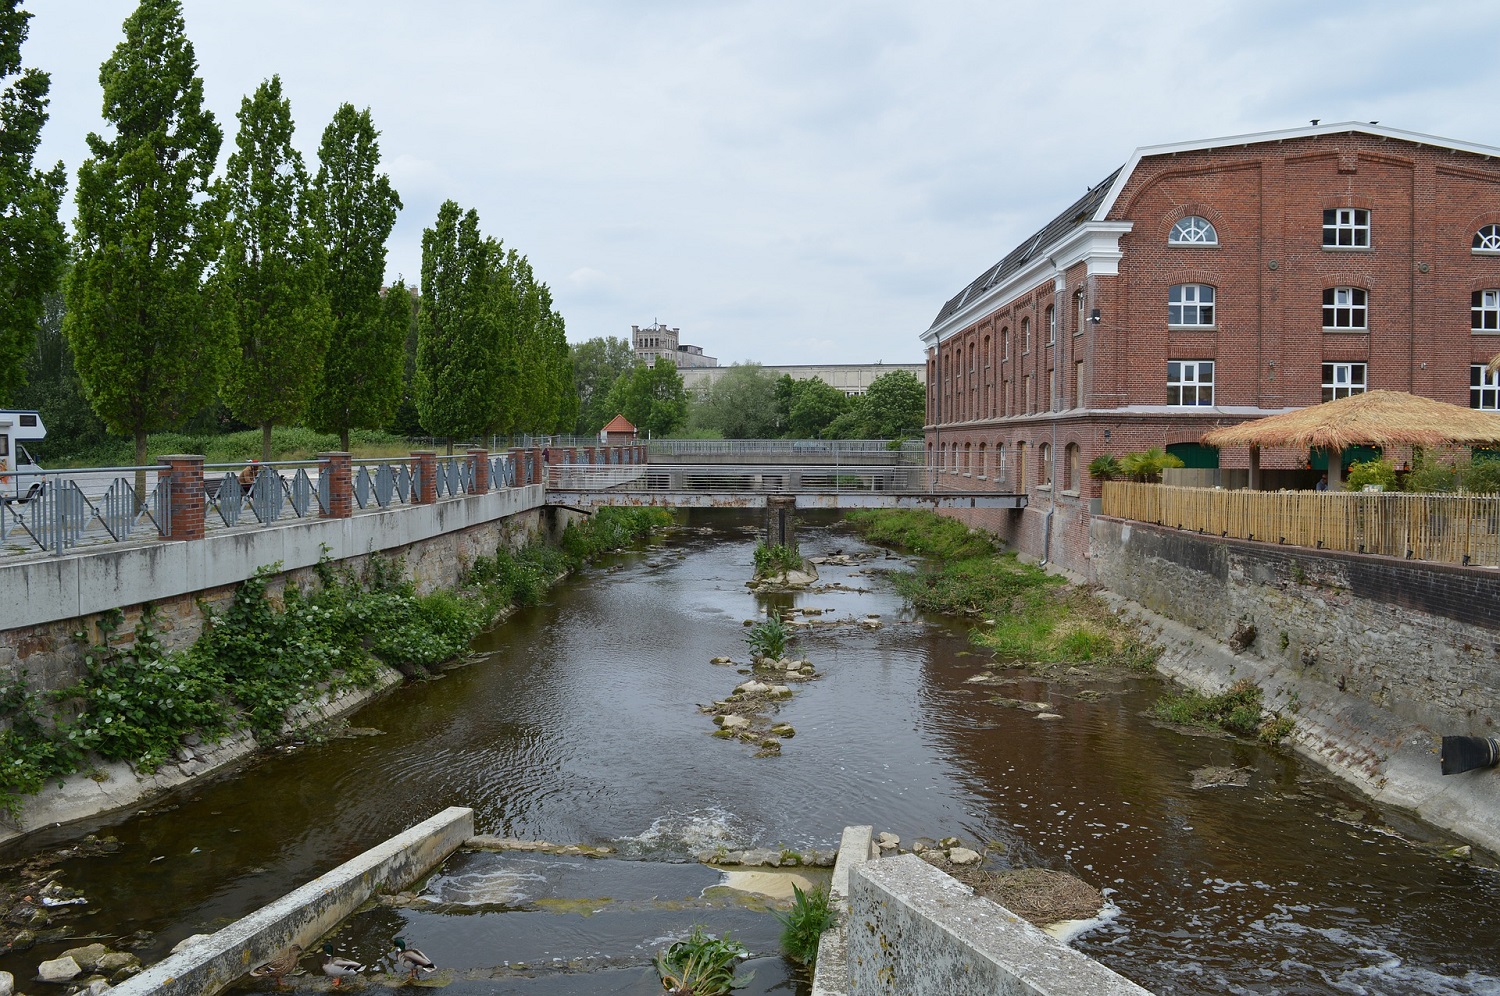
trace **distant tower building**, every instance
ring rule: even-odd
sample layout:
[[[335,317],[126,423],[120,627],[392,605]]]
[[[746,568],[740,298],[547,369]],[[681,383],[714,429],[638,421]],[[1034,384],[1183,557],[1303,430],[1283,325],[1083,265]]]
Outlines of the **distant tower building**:
[[[705,356],[701,347],[679,343],[680,329],[668,327],[658,322],[644,328],[633,326],[631,343],[634,354],[639,361],[650,366],[660,357],[666,357],[679,368],[714,367],[718,365],[716,357]]]

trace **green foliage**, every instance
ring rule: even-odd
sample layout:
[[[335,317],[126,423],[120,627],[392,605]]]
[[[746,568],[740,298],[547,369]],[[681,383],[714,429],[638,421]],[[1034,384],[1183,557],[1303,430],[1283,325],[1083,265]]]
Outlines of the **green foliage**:
[[[442,204],[434,227],[423,231],[421,301],[419,312],[415,399],[422,426],[431,434],[450,439],[480,437],[498,422],[504,372],[494,309],[496,257],[501,253],[499,243],[480,237],[478,213],[471,209],[465,213],[450,199]]]
[[[772,614],[765,620],[749,628],[746,635],[746,640],[754,657],[776,660],[785,655],[790,633],[778,614]]]
[[[819,439],[833,423],[848,410],[851,401],[847,395],[816,377],[805,380],[792,380],[789,375],[784,375],[778,386],[778,402],[785,407],[783,423],[790,438]]]
[[[0,811],[14,820],[20,813],[23,795],[36,794],[49,780],[70,774],[78,769],[84,758],[84,750],[64,732],[58,734],[46,723],[44,698],[26,685],[27,672],[23,671],[20,676],[0,686],[0,719],[6,726],[0,730]]]
[[[1479,458],[1470,461],[1465,467],[1461,476],[1463,490],[1475,494],[1493,495],[1500,494],[1500,460]]]
[[[802,564],[800,553],[795,546],[779,545],[769,545],[759,542],[753,552],[755,577],[763,577],[771,575],[780,575],[790,571],[799,570]]]
[[[1407,474],[1402,484],[1406,490],[1413,492],[1428,493],[1452,493],[1460,490],[1460,475],[1455,465],[1434,460],[1424,460],[1416,469]],[[1395,474],[1390,473],[1391,484],[1385,486],[1385,490],[1395,490]],[[1353,486],[1352,467],[1350,490],[1361,490]],[[1380,474],[1380,481],[1371,481],[1371,483],[1383,483],[1384,475]],[[1385,461],[1371,461],[1379,464]]]
[[[1119,462],[1120,474],[1136,481],[1156,483],[1160,481],[1164,469],[1184,467],[1183,461],[1178,457],[1159,448],[1151,448],[1145,451],[1126,454]]]
[[[672,523],[672,513],[664,509],[648,507],[603,506],[582,523],[572,522],[566,527],[560,541],[561,549],[576,563],[580,563],[599,554],[624,547],[655,529]]]
[[[955,560],[988,555],[998,549],[991,534],[969,528],[957,520],[924,510],[855,510],[847,513],[845,520],[857,528],[864,537],[875,543],[947,560]]]
[[[822,887],[806,893],[794,883],[794,899],[791,911],[775,913],[783,927],[780,938],[783,951],[794,960],[809,966],[815,965],[821,935],[834,925],[836,917],[829,893]]]
[[[1098,480],[1111,480],[1125,475],[1120,462],[1113,454],[1103,454],[1091,461],[1088,467],[1088,472],[1091,478]]]
[[[242,100],[236,144],[218,193],[228,220],[221,265],[212,282],[222,312],[223,328],[238,346],[232,350],[221,394],[237,418],[263,428],[263,459],[270,460],[271,426],[297,423],[322,382],[323,363],[334,321],[325,287],[326,255],[315,227],[307,177],[300,154],[292,144],[293,126],[289,101],[283,97],[280,78],[275,75]]]
[[[405,346],[411,302],[403,284],[391,291],[388,309],[381,297],[386,261],[386,243],[403,203],[385,175],[378,172],[380,161],[378,136],[368,108],[360,112],[347,102],[339,107],[323,134],[319,152],[320,165],[314,183],[314,216],[318,237],[327,260],[327,286],[332,322],[320,389],[312,399],[311,422],[318,429],[339,433],[346,451],[350,428],[377,428],[389,422],[401,397]]]
[[[44,313],[48,297],[57,289],[67,251],[65,231],[57,215],[66,184],[66,171],[61,161],[46,173],[33,167],[42,128],[48,118],[49,74],[35,68],[22,69],[21,48],[27,36],[30,13],[19,9],[19,0],[0,0],[0,76],[6,83],[0,94],[0,257],[0,285],[6,292],[0,299],[0,404],[14,398],[23,381],[25,359],[32,351],[34,333]]]
[[[908,371],[896,370],[881,376],[872,381],[865,394],[851,400],[846,410],[830,423],[822,433],[825,438],[905,439],[921,436],[926,415],[926,390],[922,381]]]
[[[606,401],[611,388],[620,375],[635,365],[635,359],[630,343],[625,339],[613,337],[598,337],[570,346],[570,357],[573,369],[573,380],[579,406],[575,430],[580,435],[596,435],[617,412],[607,410]]]
[[[605,402],[610,418],[622,413],[642,434],[649,433],[654,436],[668,436],[686,421],[688,403],[682,377],[674,364],[666,357],[659,357],[652,366],[637,365],[621,374],[610,390]]]
[[[721,438],[736,439],[757,439],[778,438],[785,427],[777,412],[777,379],[755,363],[737,364],[731,366],[709,386],[705,394],[692,400],[690,404],[690,425],[694,430],[715,433]]]
[[[192,435],[171,432],[151,434],[148,439],[147,456],[152,458],[169,453],[203,453],[208,464],[243,464],[252,458],[259,459],[262,451],[262,430],[247,430],[219,435]],[[272,453],[275,460],[308,460],[323,452],[340,448],[340,438],[301,427],[275,427],[272,434]],[[67,460],[47,466],[127,466],[131,458],[131,445],[126,441],[107,441],[80,451]],[[351,433],[351,446],[357,456],[399,456],[409,452],[412,446],[406,438],[377,431],[355,430]]]
[[[78,169],[75,268],[68,285],[65,329],[90,403],[111,432],[135,438],[135,463],[144,463],[147,433],[174,426],[203,409],[216,392],[220,351],[201,277],[218,254],[218,204],[208,196],[223,134],[204,107],[193,48],[185,36],[179,0],[143,0],[124,23],[125,37],[101,68],[105,118],[115,131],[112,139],[89,134],[90,157]]]
[[[749,954],[744,945],[729,938],[727,933],[722,939],[706,933],[701,926],[694,926],[689,937],[675,942],[657,956],[656,964],[665,992],[672,994],[690,994],[694,996],[722,996],[749,983],[751,976],[736,976],[734,970],[738,961]]]
[[[58,290],[46,297],[41,318],[35,329],[34,347],[25,362],[25,384],[12,396],[12,407],[38,410],[48,431],[46,440],[29,448],[45,467],[55,466],[58,458],[103,443],[106,438],[104,425],[90,407],[75,366],[73,353],[63,332],[64,300],[62,290]],[[116,466],[130,465],[131,446],[121,443],[116,446],[121,455]]]
[[[1376,458],[1368,461],[1355,462],[1348,468],[1344,485],[1345,491],[1362,491],[1366,485],[1380,485],[1383,490],[1392,491],[1397,490],[1397,480],[1394,466],[1388,459]]]
[[[1277,743],[1292,731],[1294,724],[1289,718],[1265,715],[1262,690],[1250,679],[1242,679],[1220,694],[1209,696],[1190,691],[1178,696],[1163,698],[1156,703],[1155,712],[1160,719],[1173,724],[1225,730],[1241,735],[1255,737],[1269,744]]]

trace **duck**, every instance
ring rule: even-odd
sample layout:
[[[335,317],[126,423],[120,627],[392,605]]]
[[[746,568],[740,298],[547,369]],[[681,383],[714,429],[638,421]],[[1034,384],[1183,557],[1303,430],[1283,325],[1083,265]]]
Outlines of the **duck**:
[[[436,967],[434,962],[420,950],[407,947],[404,938],[398,936],[394,941],[396,948],[396,961],[404,969],[409,969],[414,980],[420,972],[433,972]]]
[[[324,974],[332,978],[334,987],[338,988],[343,977],[356,975],[364,970],[364,965],[352,959],[335,956],[334,946],[330,943],[325,943],[323,947],[324,957],[321,967]]]
[[[295,943],[270,960],[252,969],[249,974],[253,977],[271,976],[275,981],[277,990],[282,988],[283,977],[296,971],[304,949],[300,944]]]

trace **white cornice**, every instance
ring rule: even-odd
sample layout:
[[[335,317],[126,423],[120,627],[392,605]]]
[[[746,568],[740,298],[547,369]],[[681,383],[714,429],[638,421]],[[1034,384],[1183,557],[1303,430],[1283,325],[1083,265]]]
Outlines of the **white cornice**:
[[[1225,147],[1291,140],[1354,132],[1368,135],[1465,152],[1488,157],[1500,157],[1500,148],[1464,142],[1362,122],[1348,121],[1289,129],[1137,148],[1117,175],[1108,193],[1094,214],[1095,220],[1106,219],[1135,169],[1143,158]]]
[[[943,321],[935,324],[922,334],[921,339],[930,347],[1009,302],[1026,290],[1051,279],[1056,283],[1067,268],[1087,260],[1089,274],[1116,275],[1122,253],[1118,245],[1119,238],[1131,230],[1134,223],[1127,221],[1085,222],[1068,231],[1062,238],[1042,249],[1023,267],[1004,281],[970,298]]]

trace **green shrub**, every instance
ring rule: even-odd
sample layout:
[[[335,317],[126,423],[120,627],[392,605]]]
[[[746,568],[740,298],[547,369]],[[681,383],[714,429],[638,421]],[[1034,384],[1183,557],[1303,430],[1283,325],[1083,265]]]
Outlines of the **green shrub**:
[[[1500,494],[1500,459],[1481,458],[1471,460],[1466,466],[1462,478],[1462,489],[1467,492],[1487,495]]]
[[[1421,493],[1451,493],[1459,490],[1460,485],[1459,472],[1453,464],[1447,464],[1432,460],[1428,460],[1405,476],[1403,484],[1407,491]]]
[[[754,656],[776,660],[781,658],[785,653],[789,635],[789,631],[778,615],[773,614],[762,622],[751,627],[746,635],[746,640]]]
[[[757,544],[754,553],[754,572],[756,577],[764,577],[784,574],[791,571],[799,570],[802,562],[796,546],[778,545],[768,545],[762,542]]]
[[[1255,737],[1269,743],[1277,743],[1292,731],[1294,725],[1291,719],[1265,713],[1262,690],[1249,679],[1242,679],[1220,694],[1208,696],[1192,691],[1173,697],[1163,698],[1156,703],[1155,712],[1159,718],[1176,725],[1223,729],[1243,736]]]
[[[723,996],[735,988],[741,988],[750,981],[751,975],[736,976],[734,971],[738,961],[749,953],[744,945],[729,939],[727,933],[722,939],[706,933],[701,926],[694,926],[689,937],[675,942],[657,956],[656,964],[665,992],[673,994],[691,994],[695,996]]]
[[[809,966],[815,965],[821,935],[834,924],[835,916],[829,894],[825,889],[817,888],[808,894],[794,884],[794,901],[790,912],[775,914],[783,927],[780,940],[784,952],[794,960]]]
[[[1383,490],[1390,491],[1398,490],[1394,466],[1390,461],[1378,457],[1369,461],[1355,462],[1349,467],[1343,488],[1347,491],[1361,491],[1367,485],[1380,485]]]
[[[1136,481],[1156,483],[1160,481],[1164,469],[1184,467],[1183,461],[1178,457],[1159,448],[1151,448],[1141,452],[1128,453],[1119,462],[1120,473]]]
[[[1088,467],[1088,472],[1091,477],[1098,480],[1111,480],[1123,476],[1124,472],[1118,459],[1113,454],[1103,454],[1091,461]]]

